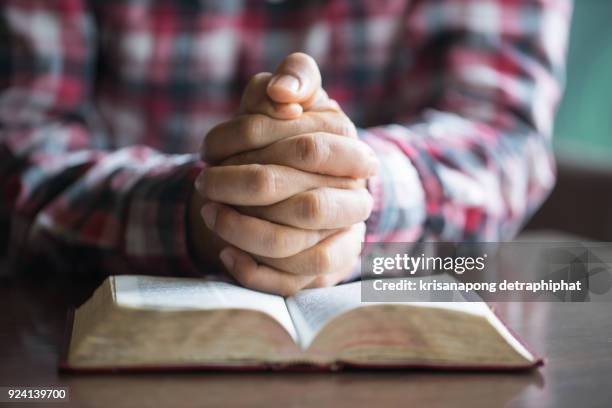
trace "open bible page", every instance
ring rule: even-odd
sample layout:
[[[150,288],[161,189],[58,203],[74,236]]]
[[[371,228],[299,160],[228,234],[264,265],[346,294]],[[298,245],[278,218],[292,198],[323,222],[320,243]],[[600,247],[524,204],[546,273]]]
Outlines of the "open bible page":
[[[347,311],[362,306],[373,305],[382,303],[389,304],[407,305],[452,310],[485,317],[509,344],[528,360],[533,360],[533,356],[514,338],[485,303],[481,301],[466,301],[465,294],[458,292],[454,292],[451,301],[426,301],[427,297],[422,294],[415,294],[414,301],[406,302],[361,302],[361,281],[328,288],[304,290],[290,298],[286,299],[287,308],[292,319],[299,339],[298,343],[302,349],[307,349],[318,333],[330,320]],[[446,275],[433,275],[426,277],[419,277],[426,282],[435,280],[446,282],[456,281],[453,277]],[[388,279],[389,283],[397,279]],[[429,296],[435,296],[434,292]]]
[[[328,288],[316,289],[306,289],[291,297],[286,300],[287,307],[297,331],[299,340],[298,343],[302,349],[307,349],[321,328],[328,322],[335,317],[349,310],[361,306],[361,300],[360,281],[348,284]]]
[[[255,310],[268,314],[279,322],[297,343],[298,337],[285,303],[282,297],[251,290],[224,282],[196,279],[124,275],[113,277],[116,301],[119,306],[169,311],[176,310],[239,309]]]

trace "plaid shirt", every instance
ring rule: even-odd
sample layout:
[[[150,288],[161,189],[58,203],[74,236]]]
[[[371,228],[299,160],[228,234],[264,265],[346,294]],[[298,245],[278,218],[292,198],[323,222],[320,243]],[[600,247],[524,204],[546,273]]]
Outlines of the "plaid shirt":
[[[307,52],[319,63],[327,92],[336,99],[359,128],[360,137],[378,153],[382,164],[380,174],[368,182],[376,204],[367,224],[367,241],[468,240],[499,240],[511,238],[544,199],[554,183],[554,165],[550,147],[553,116],[560,97],[571,8],[570,0],[288,0],[284,1],[208,0],[4,0],[1,13],[0,48],[0,216],[11,223],[8,230],[12,259],[19,262],[41,256],[57,268],[119,273],[202,274],[192,261],[186,236],[186,208],[200,165],[195,154],[207,130],[235,114],[241,93],[251,75],[274,69],[284,56],[295,51]]]

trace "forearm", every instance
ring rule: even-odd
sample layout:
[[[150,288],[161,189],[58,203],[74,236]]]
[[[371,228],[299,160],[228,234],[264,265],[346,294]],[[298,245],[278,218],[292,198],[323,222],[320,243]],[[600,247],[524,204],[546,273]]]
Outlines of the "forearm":
[[[60,0],[32,4],[10,0],[0,11],[0,18],[5,24],[5,41],[0,42],[0,58],[7,74],[0,79],[0,183],[3,193],[0,217],[10,222],[8,231],[11,257],[16,266],[23,267],[33,260],[41,261],[45,271],[51,267],[63,273],[74,271],[85,275],[120,273],[178,274],[198,272],[192,262],[187,243],[186,211],[199,165],[195,156],[166,155],[143,146],[134,146],[114,150],[109,137],[104,151],[95,139],[89,126],[95,116],[92,73],[96,72],[98,45],[96,21],[88,2]]]
[[[499,240],[511,238],[547,195],[554,183],[554,163],[551,151],[552,124],[562,90],[564,62],[572,3],[565,0],[550,1],[526,0],[511,2],[496,2],[455,0],[446,2],[417,1],[405,17],[407,30],[401,40],[409,43],[415,62],[397,78],[392,78],[399,96],[391,114],[391,123],[362,131],[362,138],[376,150],[382,164],[379,179],[370,180],[370,188],[375,198],[375,210],[370,220],[368,233],[372,240]],[[438,16],[434,22],[429,19],[432,14]],[[501,18],[491,20],[493,14]]]
[[[412,242],[421,240],[462,241],[493,241],[511,239],[527,219],[545,198],[552,187],[555,179],[554,164],[548,139],[527,128],[518,134],[505,133],[480,123],[466,120],[450,113],[430,112],[421,120],[405,125],[389,125],[362,132],[364,139],[379,155],[381,163],[379,175],[368,182],[375,203],[373,212],[368,222],[368,241],[391,241]]]
[[[2,180],[9,180],[15,195],[8,203],[4,216],[10,218],[10,251],[14,264],[24,267],[30,259],[45,259],[48,265],[63,273],[106,274],[117,273],[176,274],[194,274],[200,271],[193,263],[187,240],[187,207],[193,188],[193,182],[200,168],[194,156],[179,156],[165,155],[147,148],[135,146],[111,152],[88,149],[61,152],[57,151],[48,156],[39,153],[20,157],[2,156],[2,161],[12,170],[1,174]],[[10,137],[9,131],[4,131],[3,136]]]

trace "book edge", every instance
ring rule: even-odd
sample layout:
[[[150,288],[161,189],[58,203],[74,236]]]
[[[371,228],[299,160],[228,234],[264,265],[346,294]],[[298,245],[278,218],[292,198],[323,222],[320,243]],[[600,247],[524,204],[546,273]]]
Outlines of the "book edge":
[[[492,306],[487,303],[485,303],[490,310],[511,335],[533,356],[534,360],[533,364],[537,366],[541,366],[545,364],[544,358],[533,350],[516,331],[511,328],[501,316],[497,312],[496,308]]]
[[[346,369],[401,370],[412,369],[462,371],[522,371],[536,368],[545,365],[545,360],[530,347],[519,334],[509,326],[492,305],[483,302],[509,333],[533,356],[533,360],[523,365],[475,365],[428,363],[384,364],[355,363],[339,361],[327,364],[313,363],[262,363],[239,365],[208,364],[143,366],[89,367],[76,367],[71,365],[68,358],[73,331],[76,309],[71,307],[67,313],[63,337],[59,349],[58,371],[81,373],[89,372],[96,373],[119,372],[178,371],[292,371],[334,371]],[[114,276],[109,277],[110,289],[113,300],[116,305],[115,284]]]
[[[288,371],[307,372],[357,371],[378,370],[382,371],[405,370],[473,372],[519,372],[533,370],[545,364],[543,358],[537,358],[534,362],[523,365],[478,365],[426,363],[381,364],[356,363],[341,361],[328,364],[304,363],[260,363],[239,365],[205,364],[175,365],[120,366],[98,367],[79,367],[71,365],[68,360],[69,349],[74,319],[74,309],[70,309],[67,313],[64,334],[60,347],[60,353],[57,367],[59,374],[97,374],[120,373],[175,372],[205,371],[232,372]]]

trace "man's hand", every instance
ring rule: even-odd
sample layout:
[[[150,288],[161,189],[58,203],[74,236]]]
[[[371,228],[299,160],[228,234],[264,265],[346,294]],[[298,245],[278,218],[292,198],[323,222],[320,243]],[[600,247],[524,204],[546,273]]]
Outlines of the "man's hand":
[[[356,139],[355,128],[339,107],[320,87],[320,75],[314,61],[303,54],[291,54],[273,75],[265,73],[255,76],[245,90],[239,116],[214,128],[205,139],[202,155],[207,162],[220,165],[206,168],[198,179],[196,186],[201,195],[195,193],[191,205],[192,240],[198,252],[214,253],[224,246],[220,256],[229,272],[244,286],[275,293],[290,294],[304,287],[333,285],[350,273],[358,257],[365,230],[363,223],[371,211],[372,201],[363,181],[377,170],[377,160],[369,147]],[[197,215],[199,208],[208,228],[203,227]],[[213,250],[211,241],[218,243]]]

